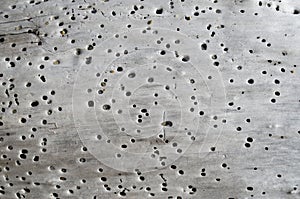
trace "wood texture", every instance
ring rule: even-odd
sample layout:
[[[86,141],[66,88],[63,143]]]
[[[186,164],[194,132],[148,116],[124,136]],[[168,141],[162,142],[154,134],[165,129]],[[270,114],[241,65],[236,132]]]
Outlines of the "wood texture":
[[[300,198],[300,158],[299,154],[300,118],[299,44],[300,2],[290,0],[188,0],[159,1],[155,0],[45,0],[41,1],[2,0],[0,6],[0,98],[1,102],[0,121],[0,199],[25,198],[35,199],[46,198],[89,198],[93,199],[128,198],[136,199],[141,198],[203,198],[207,199],[230,198]]]

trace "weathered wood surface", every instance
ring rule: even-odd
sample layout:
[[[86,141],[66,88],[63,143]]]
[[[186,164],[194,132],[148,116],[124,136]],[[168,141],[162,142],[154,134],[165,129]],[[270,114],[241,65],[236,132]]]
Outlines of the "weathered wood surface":
[[[300,198],[300,153],[300,83],[299,78],[300,50],[300,2],[295,0],[218,0],[173,0],[169,1],[147,0],[39,0],[2,0],[0,6],[0,98],[1,102],[0,125],[0,198],[94,198],[213,198]]]

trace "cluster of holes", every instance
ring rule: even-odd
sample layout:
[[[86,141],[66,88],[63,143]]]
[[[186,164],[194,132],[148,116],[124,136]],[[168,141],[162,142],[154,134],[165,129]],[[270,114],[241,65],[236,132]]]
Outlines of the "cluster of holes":
[[[17,93],[13,93],[15,86],[12,79],[7,82],[2,82],[2,85],[7,87],[5,92],[7,96],[13,98],[8,102],[2,103],[3,106],[7,105],[8,107],[2,107],[1,110],[3,113],[8,111],[10,107],[13,107],[12,103],[19,105],[19,97]],[[28,101],[28,106],[35,109],[40,108],[43,106],[52,104],[51,96],[55,95],[55,91],[49,95],[44,95],[39,99],[35,99],[29,102]],[[19,158],[25,160],[30,155],[30,156],[34,162],[38,162],[40,158],[40,155],[30,154],[27,148],[20,149]],[[62,38],[67,38],[69,35],[71,27],[67,25],[68,23],[62,21],[57,24],[60,28],[59,32]],[[5,58],[8,67],[12,68],[16,68],[19,66],[21,58],[16,56],[16,60]],[[198,16],[202,13],[214,10],[211,6],[206,9],[200,10],[201,6],[193,6],[193,16]],[[19,198],[25,198],[25,193],[32,191],[28,188],[23,188],[22,192],[17,192],[16,195]],[[273,93],[274,97],[270,99],[271,103],[276,103],[276,99],[282,94],[276,89]],[[18,120],[23,124],[27,124],[31,117],[30,113],[28,116],[23,116]],[[119,184],[120,193],[117,193],[121,196],[126,196],[128,189]],[[47,83],[47,79],[45,75],[39,73],[36,78],[42,83]],[[28,48],[22,47],[16,42],[11,44],[11,48],[20,47],[21,52],[27,52]],[[177,166],[171,164],[170,168],[177,171],[176,172],[179,176],[184,176],[184,170],[177,170]],[[246,140],[245,147],[249,148],[254,141],[253,137],[247,137]],[[86,50],[90,51],[94,50],[96,46],[96,42],[92,42],[86,46]],[[154,10],[156,15],[163,15],[167,12],[162,8],[158,8]],[[145,7],[135,5],[130,13],[130,14],[134,14],[139,10]],[[76,15],[64,8],[72,21],[76,20]],[[200,50],[209,50],[207,45],[209,42],[200,43]],[[197,189],[193,185],[188,185],[189,194],[195,193]],[[34,133],[28,136],[23,135],[19,138],[24,141],[34,137]],[[217,61],[217,55],[213,55],[212,58],[214,66],[219,66],[219,61]],[[39,144],[43,147],[46,147],[47,143],[47,138],[42,138]],[[184,62],[188,62],[190,59],[189,55],[184,55],[179,58]],[[102,106],[103,110],[108,111],[111,109],[111,104],[107,103]],[[150,187],[146,187],[145,190],[149,192],[149,195],[154,197],[156,195]],[[271,43],[269,43],[263,38],[257,37],[262,43],[266,43],[266,47],[271,47]],[[246,81],[250,85],[254,85],[258,79],[251,78]],[[137,172],[139,181],[144,181],[147,179],[139,172]],[[25,88],[30,89],[34,83],[30,82],[25,82]],[[162,185],[161,191],[168,191],[165,181],[160,185]],[[54,65],[59,65],[62,60],[54,60],[50,62]],[[100,178],[100,182],[105,183],[108,181],[107,177],[103,176]],[[103,184],[104,188],[109,192],[112,188],[108,184]],[[27,3],[34,5],[38,5],[42,3],[32,0]],[[47,65],[42,64],[36,67],[40,70],[44,70]],[[87,102],[88,107],[95,107],[93,100]],[[224,44],[220,44],[224,52],[228,52],[228,48]],[[90,9],[90,13],[95,14],[99,11],[93,7]],[[8,151],[18,150],[11,145],[7,146]],[[274,79],[273,82],[276,86],[280,84],[280,79]],[[254,191],[253,187],[247,185],[246,190],[250,192]],[[79,55],[82,53],[82,49],[76,49],[75,55]],[[39,127],[33,127],[31,131],[35,133],[39,131]],[[188,21],[192,20],[192,16],[185,16],[184,20]],[[204,177],[207,173],[202,168],[200,175]],[[47,109],[47,115],[51,115],[54,111],[51,109]],[[40,121],[44,125],[49,124],[45,118]],[[118,16],[117,11],[111,11],[111,16]],[[6,125],[2,117],[0,121],[0,126]],[[214,9],[215,13],[220,14],[223,12],[219,9]],[[45,56],[42,61],[49,61],[51,57]],[[19,7],[17,5],[12,5],[9,7],[13,10]],[[33,34],[37,34],[37,30],[31,30],[27,32]],[[13,114],[17,115],[18,111],[16,107],[12,111]],[[69,39],[71,44],[75,44],[77,40],[73,39]],[[60,176],[60,181],[67,181],[66,177]],[[57,198],[59,197],[59,193],[53,192],[52,195]],[[246,14],[246,10],[241,9],[238,11],[242,14]],[[174,9],[174,3],[170,0],[170,8]],[[0,40],[1,43],[5,42],[7,38],[1,37]],[[92,60],[88,57],[85,63],[90,64]],[[226,163],[222,163],[222,168],[229,168]],[[285,51],[281,51],[283,56],[287,56],[289,54]],[[67,173],[67,169],[62,168],[60,171],[63,173]],[[3,154],[1,158],[7,159],[9,155]],[[86,162],[86,158],[80,158],[79,162]],[[295,9],[292,14],[299,14],[299,10]],[[57,190],[62,189],[61,185],[55,185]],[[269,73],[265,70],[261,72],[263,76]],[[215,37],[215,33],[213,30],[210,34],[211,37]],[[10,18],[9,14],[4,14],[3,18]],[[283,74],[286,70],[283,66],[280,70]],[[127,76],[134,79],[135,74],[134,73]],[[164,125],[168,126],[172,125],[167,120]],[[24,177],[18,176],[23,182],[27,179]],[[69,188],[68,193],[73,194],[74,190]],[[204,111],[199,111],[200,116],[205,115]],[[100,28],[104,29],[106,25],[101,23]],[[207,30],[211,30],[212,25],[208,24]],[[15,164],[22,165],[21,161],[17,160]],[[11,170],[7,166],[2,170],[7,171]],[[132,24],[126,24],[126,28],[131,28]],[[249,50],[250,55],[256,52],[253,50]],[[258,1],[258,5],[263,6],[262,1]],[[267,3],[266,7],[272,7],[271,3]],[[127,148],[126,144],[119,146],[122,148]],[[82,178],[81,183],[85,184],[86,180]],[[34,182],[34,185],[39,186],[40,182]],[[53,47],[54,52],[58,50],[58,47]],[[165,56],[165,51],[161,51],[160,54]],[[176,40],[174,44],[179,44],[180,40]],[[243,66],[238,66],[237,69],[242,70]],[[237,127],[236,130],[241,131],[242,127]],[[42,152],[47,152],[46,148],[42,148]],[[277,174],[277,178],[281,178],[282,174]],[[101,136],[97,135],[97,139],[102,140]],[[88,151],[84,146],[81,151]],[[103,169],[99,169],[100,174],[104,172]],[[79,9],[85,9],[84,6],[79,6]],[[102,94],[104,90],[99,90],[98,93]],[[62,112],[62,108],[58,107],[57,110]],[[178,199],[185,197],[178,196],[174,196]],[[38,13],[42,14],[44,12],[40,9]],[[102,35],[98,35],[98,39],[102,39]],[[215,151],[215,147],[211,147],[211,151]],[[28,171],[27,174],[32,175],[32,171]],[[220,182],[220,178],[216,178],[216,182]],[[30,61],[27,66],[31,66],[33,65]],[[279,6],[274,8],[279,12]],[[227,105],[233,106],[233,102],[231,102]],[[36,44],[42,45],[41,40]],[[246,122],[250,123],[250,119],[246,119]],[[59,17],[54,17],[55,20],[59,20]],[[2,143],[3,141],[4,137],[0,137]],[[134,143],[136,139],[132,139],[131,142]],[[42,36],[47,37],[47,32]],[[216,4],[219,1],[211,1]],[[152,23],[148,20],[148,26]],[[121,69],[117,69],[117,73],[121,71]],[[105,82],[101,85],[105,88]],[[84,19],[86,19],[90,16],[85,16]],[[221,24],[220,28],[225,28]],[[281,63],[274,63],[271,61],[274,65]],[[265,146],[265,150],[270,149]],[[56,170],[51,167],[51,171]],[[76,189],[81,189],[78,185]],[[127,54],[126,50],[122,53]],[[120,54],[116,53],[117,58]],[[229,82],[234,83],[233,79]],[[183,3],[186,1],[182,0],[180,1]],[[2,195],[4,191],[0,190]],[[177,32],[181,29],[177,28]],[[4,77],[1,73],[0,77]],[[262,192],[263,196],[266,192]],[[8,132],[6,135],[10,135]]]

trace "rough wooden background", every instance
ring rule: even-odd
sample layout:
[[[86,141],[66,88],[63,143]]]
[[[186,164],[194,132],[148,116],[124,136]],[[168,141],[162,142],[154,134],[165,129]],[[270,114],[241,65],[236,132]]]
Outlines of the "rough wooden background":
[[[231,198],[300,198],[300,141],[300,80],[299,75],[300,53],[300,1],[292,0],[90,0],[1,0],[0,5],[0,96],[1,103],[0,124],[0,199],[23,198],[35,199],[48,198],[89,198],[93,199],[128,198],[208,199]]]

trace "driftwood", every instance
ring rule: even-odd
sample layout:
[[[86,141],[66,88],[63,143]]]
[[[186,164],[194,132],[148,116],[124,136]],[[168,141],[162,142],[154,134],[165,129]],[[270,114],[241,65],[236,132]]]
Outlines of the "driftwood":
[[[46,198],[134,198],[212,198],[300,198],[300,158],[299,154],[300,116],[299,46],[300,42],[300,3],[295,0],[173,0],[169,1],[147,0],[27,0],[2,0],[0,6],[0,98],[1,102],[0,123],[0,199],[21,198],[37,199]]]

